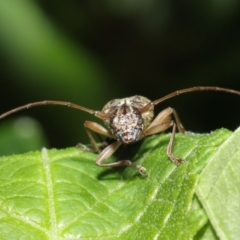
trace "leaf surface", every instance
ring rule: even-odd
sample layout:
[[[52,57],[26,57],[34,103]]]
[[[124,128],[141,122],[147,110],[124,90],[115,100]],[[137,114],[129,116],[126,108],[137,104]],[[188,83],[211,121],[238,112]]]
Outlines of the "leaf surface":
[[[98,154],[84,152],[78,148],[71,148],[63,150],[50,150],[44,149],[40,152],[33,152],[21,155],[1,157],[0,163],[0,239],[19,239],[23,236],[27,239],[158,239],[192,239],[198,232],[207,223],[208,219],[202,207],[199,203],[194,193],[199,180],[199,175],[209,159],[213,157],[217,150],[228,139],[231,134],[228,130],[221,129],[209,134],[196,135],[192,134],[177,134],[174,147],[174,154],[184,159],[184,163],[178,166],[171,162],[166,155],[166,150],[170,135],[164,134],[147,138],[140,144],[133,145],[128,148],[120,148],[116,155],[109,160],[124,159],[121,155],[141,164],[147,169],[148,177],[143,179],[136,170],[129,167],[110,169],[97,167],[94,162]]]
[[[197,194],[206,211],[207,214],[217,234],[220,239],[239,239],[240,205],[240,176],[239,172],[240,168],[240,150],[239,146],[240,140],[240,129],[239,129],[230,136],[218,149],[216,153],[210,159],[209,163],[203,171],[200,178],[200,182],[197,190]]]

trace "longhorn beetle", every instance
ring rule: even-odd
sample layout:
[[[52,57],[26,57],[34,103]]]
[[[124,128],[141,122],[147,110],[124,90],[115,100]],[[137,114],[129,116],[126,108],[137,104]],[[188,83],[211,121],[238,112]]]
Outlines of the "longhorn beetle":
[[[97,123],[89,121],[85,121],[84,126],[94,151],[100,153],[95,161],[98,166],[103,167],[131,166],[137,169],[143,177],[145,175],[146,169],[142,166],[135,163],[129,160],[122,160],[111,163],[103,163],[108,158],[118,149],[121,144],[129,144],[138,141],[146,136],[162,132],[171,127],[172,127],[172,132],[167,149],[167,154],[171,161],[178,165],[182,163],[183,160],[173,155],[173,146],[176,129],[176,126],[180,132],[185,134],[185,130],[179,118],[177,113],[173,108],[169,107],[160,112],[154,119],[154,106],[168,99],[184,93],[198,91],[220,91],[240,95],[240,91],[212,86],[197,86],[176,91],[154,101],[151,101],[145,97],[136,95],[132,97],[112,100],[105,105],[101,111],[97,111],[72,103],[68,102],[47,100],[38,102],[34,102],[14,109],[0,115],[0,119],[1,119],[9,115],[22,110],[37,106],[46,105],[60,105],[78,109],[89,113],[103,120],[107,128],[105,128]],[[96,133],[116,140],[101,151],[100,151],[98,146],[92,135],[91,131]],[[175,122],[171,117],[173,115]]]

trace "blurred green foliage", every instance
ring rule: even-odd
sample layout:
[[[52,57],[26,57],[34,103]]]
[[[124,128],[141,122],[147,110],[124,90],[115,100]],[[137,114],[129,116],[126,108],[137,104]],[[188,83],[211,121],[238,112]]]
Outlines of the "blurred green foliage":
[[[9,155],[13,153],[24,153],[29,151],[40,150],[44,146],[48,147],[47,140],[43,133],[43,130],[38,122],[31,118],[27,117],[20,117],[20,118],[13,120],[8,121],[2,124],[0,128],[0,155]]]
[[[198,85],[216,85],[240,90],[240,28],[240,2],[236,0],[177,1],[166,0],[158,1],[113,1],[109,0],[101,1],[80,1],[13,0],[0,2],[0,113],[4,112],[20,105],[35,101],[50,99],[74,102],[83,106],[95,109],[101,109],[108,100],[138,94],[143,95],[153,100],[175,90]],[[240,115],[236,111],[240,106],[239,96],[221,93],[205,93],[201,92],[182,96],[177,99],[170,100],[157,108],[157,113],[164,107],[171,106],[177,109],[186,129],[198,132],[209,131],[221,127],[235,129],[239,124]],[[83,121],[96,119],[83,112],[52,106],[44,106],[19,113],[19,115],[30,115],[40,121],[49,140],[51,146],[58,147],[74,146],[79,142],[87,143],[87,138],[81,138],[84,132]],[[17,113],[11,117],[17,118]],[[10,117],[2,121],[8,121]],[[0,128],[5,126],[1,123]]]

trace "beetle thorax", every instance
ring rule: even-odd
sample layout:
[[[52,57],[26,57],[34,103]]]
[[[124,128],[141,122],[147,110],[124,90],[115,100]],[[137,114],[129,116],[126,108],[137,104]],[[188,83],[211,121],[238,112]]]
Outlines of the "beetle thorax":
[[[124,143],[131,143],[136,141],[139,139],[140,135],[143,130],[143,119],[138,109],[134,108],[136,107],[129,106],[126,104],[124,104],[116,110],[116,111],[110,119],[110,125],[112,133],[118,140]]]

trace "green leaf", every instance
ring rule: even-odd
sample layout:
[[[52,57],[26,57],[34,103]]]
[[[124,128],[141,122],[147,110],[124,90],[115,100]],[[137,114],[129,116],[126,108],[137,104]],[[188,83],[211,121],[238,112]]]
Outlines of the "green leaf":
[[[239,146],[240,140],[240,127],[236,132],[229,137],[218,149],[216,153],[210,158],[209,163],[203,171],[200,178],[200,182],[197,190],[197,194],[217,234],[220,239],[239,239],[240,205],[240,177],[239,173],[240,165],[240,150]]]
[[[0,163],[0,239],[52,239],[186,239],[193,239],[206,226],[208,219],[202,207],[194,193],[199,180],[199,175],[209,159],[213,157],[220,147],[224,145],[232,132],[222,129],[209,134],[198,135],[194,134],[177,134],[174,147],[174,154],[184,159],[184,163],[178,166],[171,162],[166,155],[166,150],[170,135],[166,134],[145,138],[141,145],[136,144],[119,150],[119,154],[108,161],[119,160],[122,153],[130,159],[143,165],[147,169],[148,177],[144,179],[136,170],[129,167],[110,169],[97,167],[94,162],[98,154],[84,152],[76,147],[63,150],[48,150],[44,148],[41,152],[34,152],[21,155],[2,157]]]

